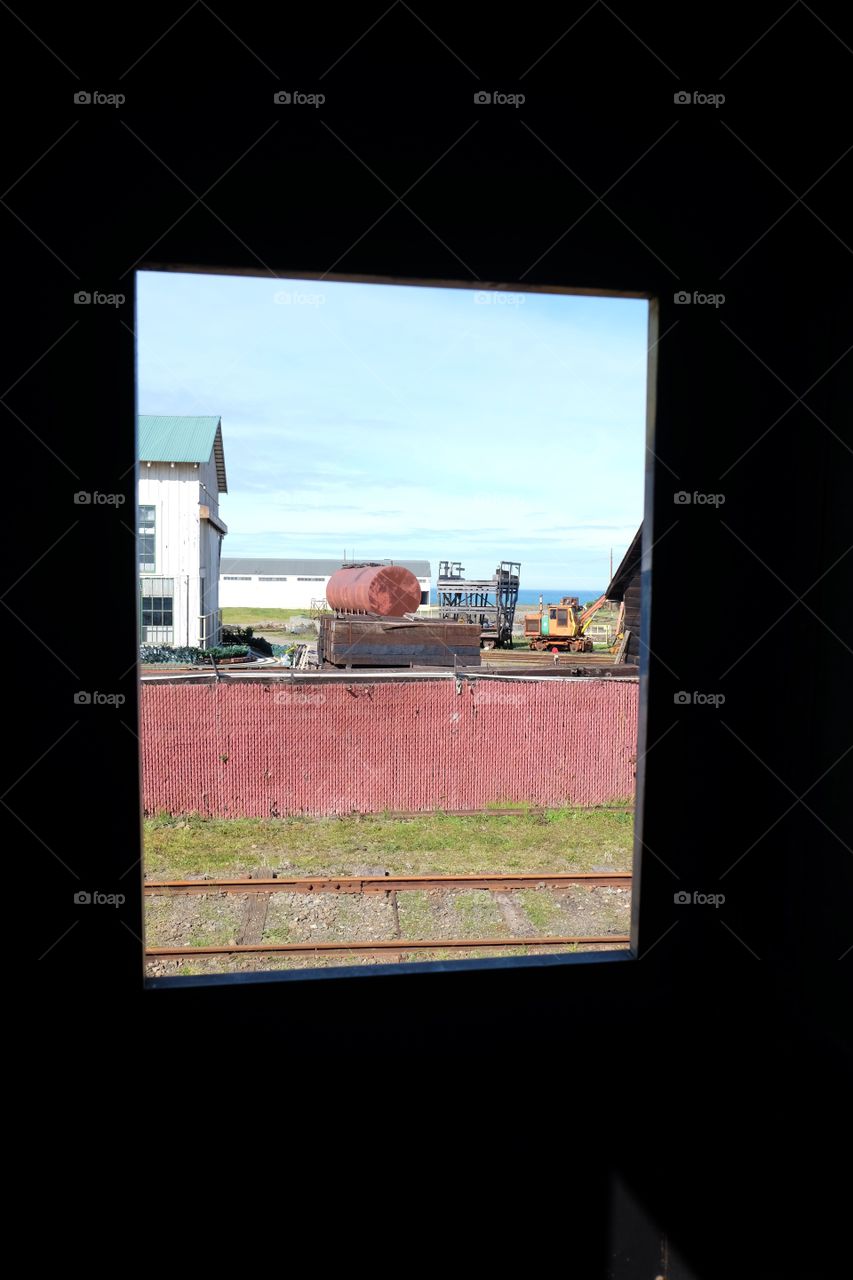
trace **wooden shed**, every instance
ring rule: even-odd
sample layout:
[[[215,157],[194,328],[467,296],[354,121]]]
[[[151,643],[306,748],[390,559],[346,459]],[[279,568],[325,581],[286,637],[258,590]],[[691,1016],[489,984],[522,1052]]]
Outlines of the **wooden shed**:
[[[640,650],[641,595],[642,524],[641,524],[606,591],[607,599],[624,602],[624,630],[629,633],[627,644],[622,652],[620,661],[639,664]]]

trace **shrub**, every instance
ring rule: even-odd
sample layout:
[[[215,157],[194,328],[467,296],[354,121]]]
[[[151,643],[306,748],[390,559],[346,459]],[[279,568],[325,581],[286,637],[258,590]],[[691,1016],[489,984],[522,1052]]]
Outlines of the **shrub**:
[[[206,649],[187,646],[176,647],[140,645],[140,661],[147,665],[163,664],[178,665],[210,665],[210,659],[245,657],[249,656],[249,649],[244,645],[229,644]]]

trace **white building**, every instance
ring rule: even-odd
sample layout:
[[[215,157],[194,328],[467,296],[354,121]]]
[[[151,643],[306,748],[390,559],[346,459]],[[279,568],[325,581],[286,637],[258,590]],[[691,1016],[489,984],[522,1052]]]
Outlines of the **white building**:
[[[281,608],[309,609],[313,601],[325,599],[326,586],[330,577],[346,562],[334,559],[288,559],[245,557],[241,558],[222,558],[220,574],[220,607]],[[425,605],[430,602],[431,574],[429,562],[424,560],[386,560],[381,563],[402,565],[410,570],[418,579],[421,589],[421,603]]]
[[[218,644],[221,626],[219,588],[221,542],[228,529],[219,517],[219,493],[228,492],[220,417],[140,415],[138,419],[138,565],[140,588],[140,643],[205,647]]]

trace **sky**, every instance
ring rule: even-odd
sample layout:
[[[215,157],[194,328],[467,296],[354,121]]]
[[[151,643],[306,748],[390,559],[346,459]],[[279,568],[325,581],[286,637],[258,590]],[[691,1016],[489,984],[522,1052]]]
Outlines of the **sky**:
[[[229,528],[222,555],[427,559],[435,576],[441,559],[460,560],[470,576],[490,576],[501,559],[521,561],[521,587],[603,589],[608,583],[610,549],[617,566],[642,519],[648,306],[644,300],[335,282],[148,272],[138,274],[138,412],[221,416],[229,493],[221,498],[220,512]]]

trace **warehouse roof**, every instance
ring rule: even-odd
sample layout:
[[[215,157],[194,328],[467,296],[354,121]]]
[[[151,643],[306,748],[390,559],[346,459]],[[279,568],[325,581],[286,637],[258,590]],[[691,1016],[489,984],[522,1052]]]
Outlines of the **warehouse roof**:
[[[221,558],[220,575],[281,576],[328,576],[340,569],[344,563],[352,563],[341,559],[309,558],[263,558],[257,557],[227,558]],[[389,560],[380,563],[400,565],[408,569],[417,577],[430,577],[430,563],[425,560]]]
[[[227,486],[220,416],[156,415],[138,415],[138,459],[145,462],[208,463],[213,454],[216,465],[218,488],[219,492],[227,492]]]

